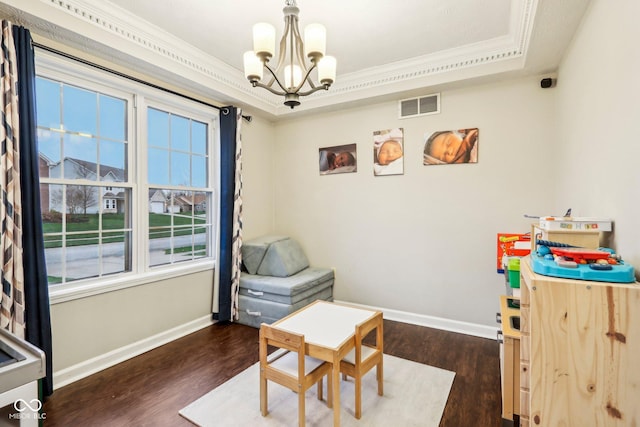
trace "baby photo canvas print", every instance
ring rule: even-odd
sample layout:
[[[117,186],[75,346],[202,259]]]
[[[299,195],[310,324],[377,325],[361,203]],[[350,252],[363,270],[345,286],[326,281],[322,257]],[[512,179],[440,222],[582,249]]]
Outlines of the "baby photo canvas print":
[[[344,145],[319,148],[319,167],[320,175],[354,172],[357,172],[357,164],[356,143]]]
[[[374,131],[373,136],[374,176],[403,174],[403,165],[404,137],[403,128],[395,128],[393,129]]]
[[[468,128],[456,130],[440,131],[425,134],[425,141],[423,157],[423,165],[429,165],[451,164],[472,163],[477,163],[478,159],[478,138],[479,132],[478,128]]]

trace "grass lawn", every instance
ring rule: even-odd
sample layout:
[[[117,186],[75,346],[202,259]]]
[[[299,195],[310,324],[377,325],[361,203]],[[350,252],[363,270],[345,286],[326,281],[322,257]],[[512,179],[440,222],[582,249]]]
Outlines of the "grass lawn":
[[[169,215],[149,213],[150,239],[184,235],[189,235],[205,232],[205,228],[196,226],[205,224],[205,220],[196,216],[192,224],[192,218],[180,215]],[[100,214],[88,214],[86,215],[67,215],[66,234],[67,232],[66,246],[75,246],[95,244],[99,243],[98,235]],[[127,234],[124,214],[102,214],[102,243],[122,242]],[[56,222],[43,222],[44,239],[46,248],[52,248],[61,247],[61,235],[52,233],[62,233],[62,223]],[[196,228],[192,230],[191,226],[195,224]],[[183,229],[175,227],[185,226]]]

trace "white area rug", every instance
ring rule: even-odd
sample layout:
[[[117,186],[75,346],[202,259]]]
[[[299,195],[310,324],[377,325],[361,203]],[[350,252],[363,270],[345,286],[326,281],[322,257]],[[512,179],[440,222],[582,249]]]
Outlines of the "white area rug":
[[[368,372],[363,379],[362,402],[362,417],[358,421],[354,416],[354,384],[352,379],[341,381],[341,426],[368,426],[438,427],[456,373],[384,354],[384,396],[378,396],[374,369]],[[261,417],[259,402],[259,366],[257,363],[184,408],[178,413],[200,427],[236,426],[241,427],[268,426],[268,427],[297,425],[297,397],[295,393],[272,382],[268,382],[269,414],[265,417]],[[317,400],[316,387],[312,387],[306,393],[306,426],[333,426],[333,411],[326,406],[326,402]]]

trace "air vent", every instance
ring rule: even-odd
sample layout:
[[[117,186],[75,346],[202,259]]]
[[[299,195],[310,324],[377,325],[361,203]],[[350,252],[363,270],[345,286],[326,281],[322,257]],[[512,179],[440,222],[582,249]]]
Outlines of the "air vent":
[[[399,118],[407,118],[440,113],[440,93],[428,95],[423,97],[407,99],[399,101]]]

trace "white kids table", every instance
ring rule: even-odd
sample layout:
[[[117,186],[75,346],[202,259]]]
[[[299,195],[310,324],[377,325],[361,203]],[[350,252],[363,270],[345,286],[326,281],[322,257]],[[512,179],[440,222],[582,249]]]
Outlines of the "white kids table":
[[[357,325],[370,319],[376,315],[378,311],[353,307],[321,300],[317,300],[282,319],[273,323],[272,327],[304,335],[307,355],[329,362],[333,364],[332,375],[334,423],[334,427],[338,427],[340,423],[340,361],[355,347],[355,330]]]

